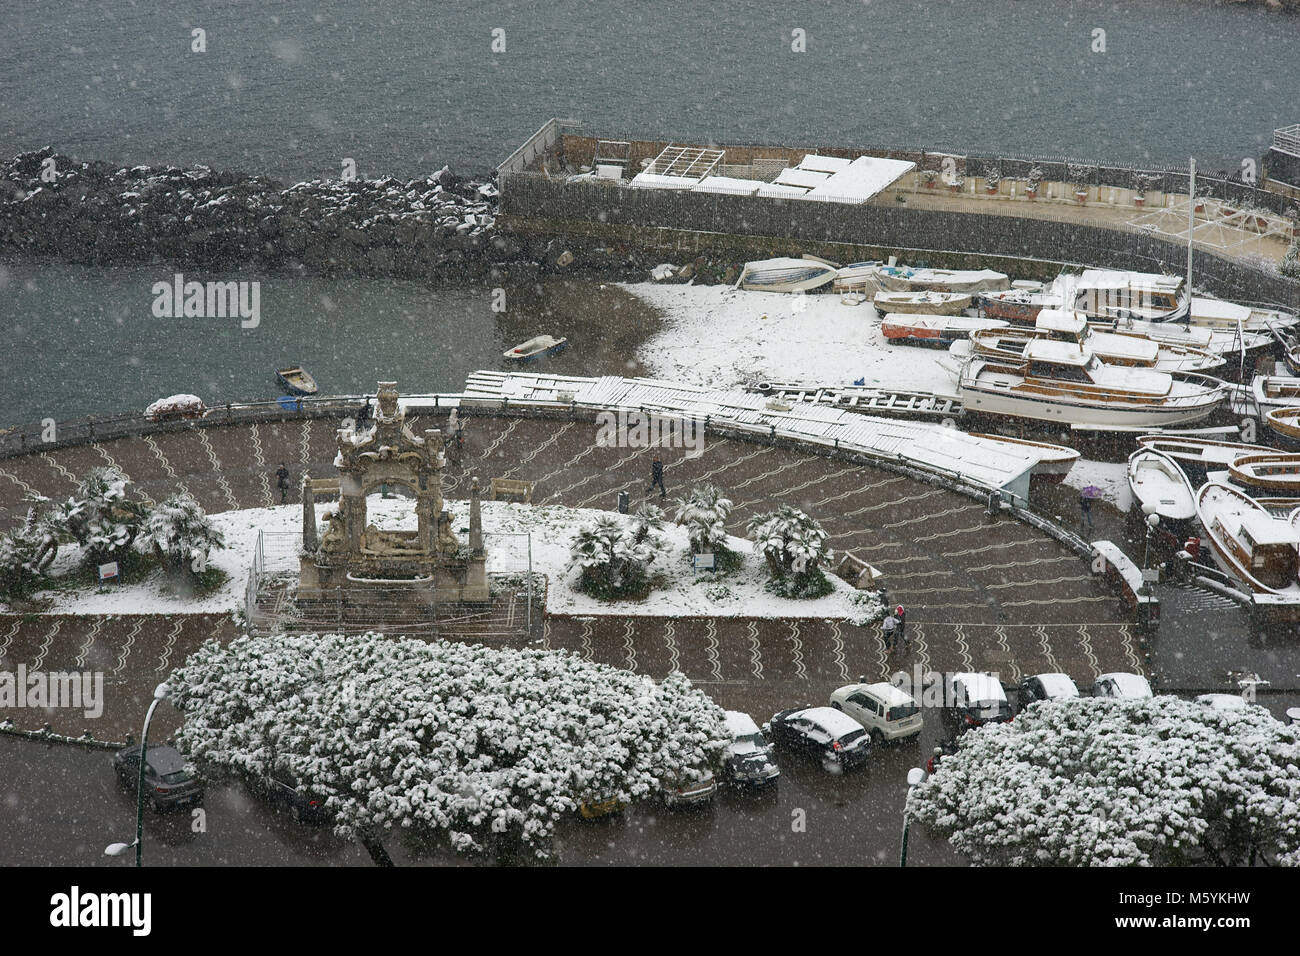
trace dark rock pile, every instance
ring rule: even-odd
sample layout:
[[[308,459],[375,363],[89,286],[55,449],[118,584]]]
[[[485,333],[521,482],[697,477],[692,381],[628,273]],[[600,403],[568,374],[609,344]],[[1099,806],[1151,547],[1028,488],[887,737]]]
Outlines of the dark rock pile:
[[[58,256],[68,261],[98,264],[158,262],[216,270],[246,269],[268,271],[299,268],[316,274],[401,277],[462,276],[487,273],[496,265],[521,259],[523,251],[516,242],[495,232],[496,190],[491,183],[470,181],[444,168],[426,179],[400,180],[311,181],[286,187],[270,178],[199,168],[118,167],[102,162],[79,163],[48,148],[20,155],[0,165],[0,252]]]

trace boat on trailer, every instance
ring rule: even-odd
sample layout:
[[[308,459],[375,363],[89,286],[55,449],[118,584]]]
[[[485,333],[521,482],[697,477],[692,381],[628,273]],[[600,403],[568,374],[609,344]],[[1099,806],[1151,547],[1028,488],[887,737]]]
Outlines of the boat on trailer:
[[[1223,483],[1208,482],[1197,492],[1197,511],[1206,541],[1215,560],[1222,570],[1247,589],[1257,610],[1270,619],[1284,621],[1300,621],[1300,529],[1293,514],[1291,521],[1277,518],[1239,489]]]
[[[1214,412],[1228,396],[1225,386],[1183,380],[1161,371],[1105,365],[1090,350],[1055,341],[1030,340],[1015,360],[972,355],[962,364],[959,375],[959,391],[966,411],[1104,428],[1142,428],[1159,427],[1200,421]],[[965,344],[959,342],[951,346],[954,353]]]
[[[1266,446],[1231,442],[1195,436],[1165,435],[1140,435],[1136,440],[1141,447],[1159,452],[1172,460],[1191,477],[1202,478],[1209,470],[1222,470],[1228,468],[1234,460],[1244,455],[1265,454],[1276,451]]]
[[[1280,441],[1285,446],[1291,448],[1300,448],[1300,405],[1294,405],[1283,407],[1271,408],[1265,414],[1265,423],[1267,427]]]
[[[286,394],[294,396],[304,396],[315,395],[319,389],[312,375],[301,366],[276,369],[276,376],[277,380]]]
[[[1007,327],[1008,323],[1001,320],[979,318],[960,315],[946,316],[898,313],[889,313],[881,321],[881,331],[892,344],[949,345],[953,342],[966,339],[972,332],[987,331]]]
[[[1195,492],[1188,477],[1175,461],[1166,455],[1150,448],[1140,448],[1128,458],[1127,476],[1130,489],[1144,512],[1150,511],[1160,516],[1171,532],[1178,533],[1187,528],[1196,515]]]
[[[740,288],[750,291],[761,291],[783,293],[810,291],[833,281],[838,273],[837,268],[825,262],[814,259],[785,257],[746,262],[738,281]]]
[[[908,267],[899,265],[878,264],[874,270],[875,279],[883,291],[920,291],[977,293],[1011,289],[1008,275],[991,270],[952,270]]]
[[[513,361],[530,361],[540,357],[554,355],[565,349],[568,343],[567,337],[556,338],[549,335],[539,335],[522,343],[514,348],[507,350],[502,354],[505,359]]]
[[[880,291],[873,297],[873,306],[883,314],[923,314],[956,316],[971,305],[972,299],[970,294],[951,292],[921,291],[917,292],[894,291]]]
[[[1249,493],[1261,492],[1268,494],[1289,496],[1300,495],[1300,454],[1274,452],[1238,456],[1230,463],[1228,471],[1230,482],[1245,488]]]
[[[1088,348],[1103,362],[1109,365],[1152,369],[1169,372],[1201,372],[1224,365],[1224,358],[1203,349],[1157,343],[1149,339],[1095,331],[1079,313],[1045,309],[1039,313],[1032,328],[1017,328],[987,332],[972,332],[971,337],[976,352],[992,355],[1019,355],[1027,342],[1037,339],[1066,343],[1081,349]]]

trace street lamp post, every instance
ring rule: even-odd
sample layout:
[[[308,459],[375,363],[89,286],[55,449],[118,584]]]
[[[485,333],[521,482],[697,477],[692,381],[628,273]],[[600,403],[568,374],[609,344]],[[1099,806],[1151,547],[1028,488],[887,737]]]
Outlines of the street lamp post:
[[[900,868],[906,867],[910,821],[906,803],[903,818],[903,825],[900,855]],[[914,787],[925,779],[925,771],[920,768],[911,768],[907,777],[909,798]]]
[[[105,849],[105,855],[116,856],[120,855],[133,846],[136,851],[136,866],[141,867],[142,861],[143,815],[145,770],[149,727],[156,708],[167,696],[170,687],[165,683],[161,683],[155,688],[154,697],[150,704],[145,717],[141,738],[139,760],[139,772],[137,782],[137,822],[136,838],[133,844],[114,843]]]

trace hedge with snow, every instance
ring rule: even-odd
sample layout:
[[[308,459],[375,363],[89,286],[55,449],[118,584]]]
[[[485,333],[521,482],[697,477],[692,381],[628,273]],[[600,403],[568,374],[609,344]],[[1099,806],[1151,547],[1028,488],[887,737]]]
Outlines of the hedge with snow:
[[[932,777],[914,789],[908,803],[914,820],[949,839],[952,846],[978,864],[1027,865],[1172,865],[1202,863],[1239,866],[1259,861],[1300,866],[1300,728],[1284,726],[1261,707],[1219,712],[1167,695],[1145,700],[1073,699],[1038,703],[1007,724],[988,726],[964,735],[957,753],[944,759]]]
[[[172,676],[171,700],[185,715],[178,742],[199,765],[255,776],[286,768],[311,792],[323,798],[340,835],[378,834],[398,827],[416,831],[446,831],[456,850],[480,850],[489,834],[513,836],[543,857],[556,822],[575,813],[581,801],[615,797],[625,802],[655,797],[667,781],[698,778],[711,766],[726,738],[722,711],[678,672],[658,684],[647,677],[584,660],[569,653],[399,639],[369,635],[243,637],[226,645],[204,644]]]

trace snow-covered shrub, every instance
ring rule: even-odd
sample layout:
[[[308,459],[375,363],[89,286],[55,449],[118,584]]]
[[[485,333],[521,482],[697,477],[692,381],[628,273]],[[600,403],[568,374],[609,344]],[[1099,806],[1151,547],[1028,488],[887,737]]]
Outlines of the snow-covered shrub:
[[[800,510],[787,505],[772,511],[755,515],[748,523],[749,534],[766,561],[770,574],[769,588],[782,596],[794,598],[819,597],[829,593],[834,588],[821,569],[832,559],[833,551],[825,546],[827,534],[815,520]]]
[[[48,518],[51,527],[71,537],[81,546],[84,564],[91,566],[125,558],[148,513],[146,505],[131,496],[128,490],[129,482],[119,469],[100,466],[87,472],[74,495],[53,509]]]
[[[456,849],[475,850],[488,842],[517,843],[544,857],[557,821],[573,816],[582,801],[614,798],[626,802],[656,798],[664,781],[698,776],[711,767],[726,737],[722,711],[678,672],[657,684],[647,677],[585,660],[569,653],[399,639],[371,634],[245,637],[223,646],[211,641],[200,648],[171,676],[171,700],[185,715],[177,742],[205,769],[259,775],[284,767],[324,803],[339,836],[381,835],[398,827],[420,835],[444,834]]]
[[[46,520],[38,520],[34,504],[28,511],[24,525],[15,531],[0,535],[0,594],[8,598],[26,597],[43,582],[46,571],[58,552],[58,535]]]
[[[865,626],[879,624],[888,611],[879,592],[865,591],[856,591],[851,598],[853,609],[850,615],[846,618],[848,622],[856,626]]]
[[[572,540],[569,569],[578,569],[577,589],[585,593],[607,600],[643,597],[650,588],[649,567],[663,544],[652,532],[639,542],[635,541],[620,522],[612,517],[602,517],[593,524],[579,530]]]
[[[674,519],[677,524],[686,528],[690,542],[692,554],[714,554],[717,570],[731,570],[740,563],[740,557],[727,546],[726,523],[734,504],[713,484],[692,488],[689,495],[675,500],[676,509]]]
[[[987,726],[962,736],[958,753],[945,758],[933,776],[914,790],[908,804],[913,820],[948,838],[953,847],[980,865],[1178,865],[1192,863],[1243,865],[1256,860],[1300,866],[1300,727],[1285,727],[1261,707],[1219,712],[1166,695],[1147,700],[1073,699],[1036,703],[1010,723]]]
[[[150,510],[134,543],[136,549],[143,553],[153,553],[165,569],[172,573],[181,575],[202,573],[206,569],[208,556],[212,549],[224,547],[224,535],[212,523],[199,504],[189,495],[176,492]]]
[[[1280,265],[1279,270],[1283,276],[1291,278],[1300,279],[1300,237],[1297,237],[1291,244]]]
[[[650,539],[654,534],[662,529],[664,514],[661,508],[651,503],[647,502],[642,504],[632,513],[633,523],[633,542],[640,544]]]

